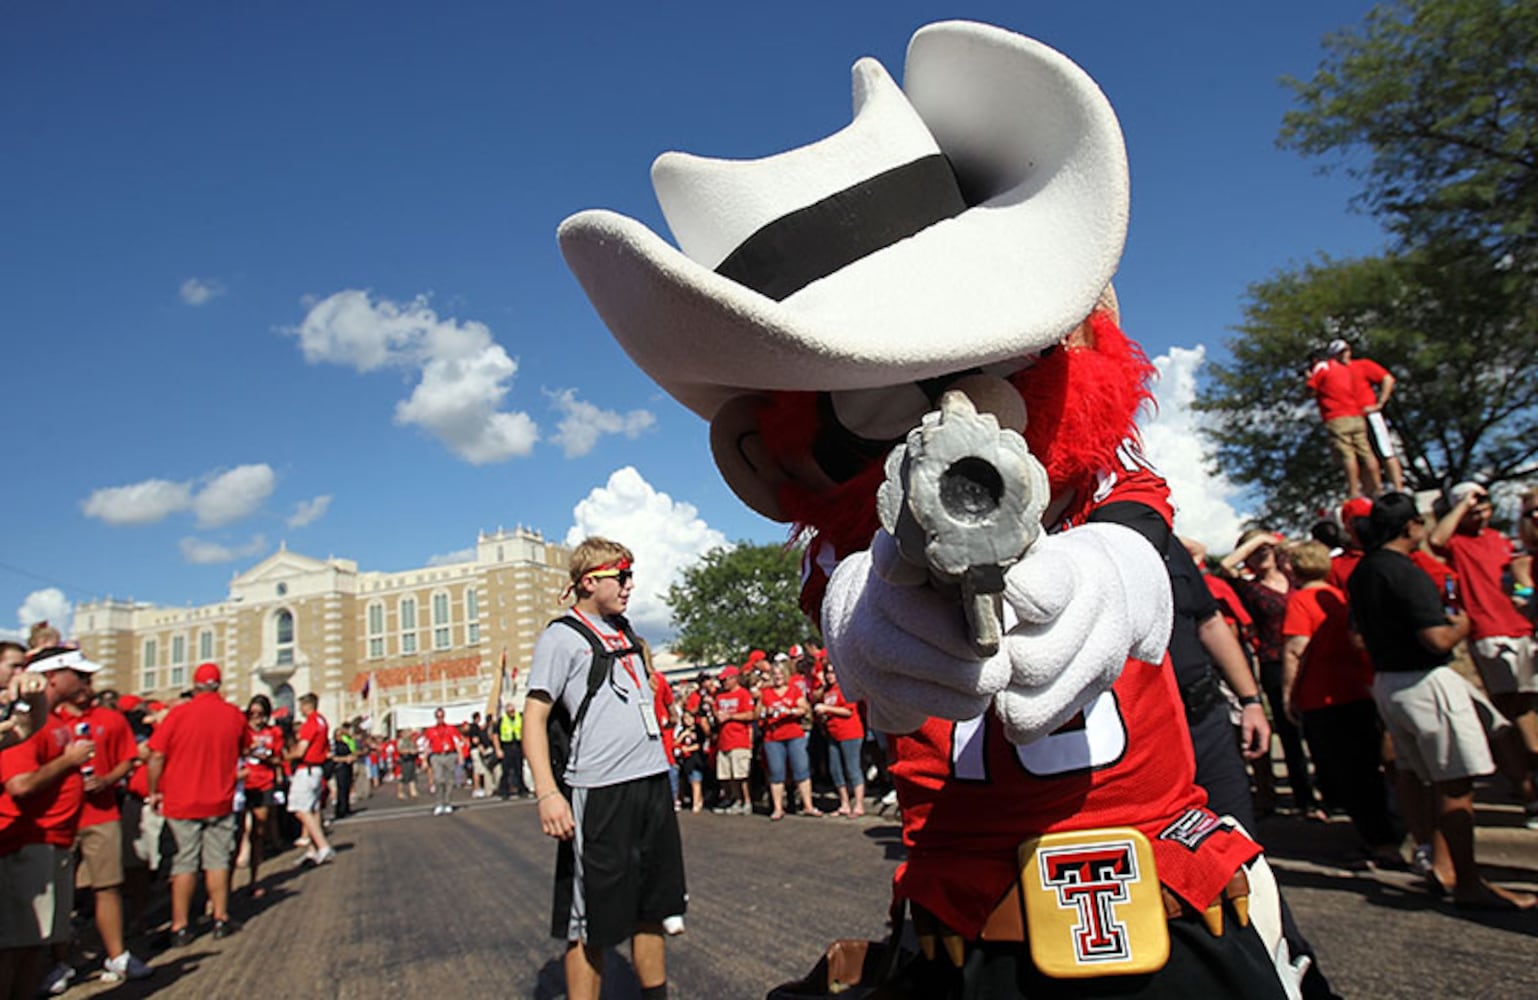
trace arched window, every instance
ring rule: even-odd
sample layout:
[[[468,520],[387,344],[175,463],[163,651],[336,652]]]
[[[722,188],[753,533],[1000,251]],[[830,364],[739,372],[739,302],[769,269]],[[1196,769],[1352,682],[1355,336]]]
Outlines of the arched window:
[[[403,655],[414,655],[417,651],[418,640],[416,615],[417,603],[415,598],[402,598],[399,605],[399,612],[401,633],[400,640],[400,650]]]
[[[433,594],[431,599],[433,632],[433,646],[435,650],[444,650],[449,648],[451,644],[450,613],[450,601],[448,593],[442,591]]]
[[[294,661],[294,621],[292,613],[286,609],[281,609],[276,614],[274,620],[276,657],[275,662],[280,665],[291,665]]]

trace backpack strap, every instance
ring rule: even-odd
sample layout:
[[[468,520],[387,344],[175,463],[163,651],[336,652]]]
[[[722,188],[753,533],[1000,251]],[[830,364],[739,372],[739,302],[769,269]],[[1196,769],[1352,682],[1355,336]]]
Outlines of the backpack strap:
[[[602,640],[593,630],[573,616],[563,616],[551,621],[550,625],[562,624],[586,638],[593,652],[593,661],[588,673],[586,692],[572,721],[572,739],[574,747],[578,731],[596,693],[608,677],[614,662],[623,656],[643,653],[643,648],[628,621],[622,616],[615,616],[627,643],[625,648],[613,650],[607,648]],[[648,668],[647,658],[643,655],[643,664]]]

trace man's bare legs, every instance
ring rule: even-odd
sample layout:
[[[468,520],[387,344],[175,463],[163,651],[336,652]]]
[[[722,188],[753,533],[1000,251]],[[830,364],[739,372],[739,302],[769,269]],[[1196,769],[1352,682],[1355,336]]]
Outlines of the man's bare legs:
[[[1436,828],[1433,841],[1438,877],[1443,879],[1445,870],[1450,867],[1455,881],[1453,892],[1455,902],[1462,904],[1505,904],[1518,909],[1529,909],[1538,905],[1538,898],[1530,894],[1508,890],[1486,882],[1480,874],[1475,857],[1473,780],[1465,778],[1435,783],[1438,799]]]
[[[640,924],[632,940],[632,961],[639,982],[643,991],[665,985],[667,981],[665,950],[665,937],[660,924]]]
[[[566,995],[569,1000],[599,1000],[602,978],[603,950],[577,942],[570,942],[564,960],[564,969],[566,977]]]
[[[303,830],[310,840],[313,850],[317,852],[324,852],[330,849],[330,845],[324,834],[323,825],[318,812],[297,812],[295,814]]]

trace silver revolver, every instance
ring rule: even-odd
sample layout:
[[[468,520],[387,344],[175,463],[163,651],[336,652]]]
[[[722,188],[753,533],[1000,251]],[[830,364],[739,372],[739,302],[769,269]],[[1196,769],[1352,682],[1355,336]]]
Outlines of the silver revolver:
[[[959,595],[976,654],[986,658],[998,652],[1002,631],[1002,595],[1006,570],[1020,560],[1042,531],[1040,521],[1049,497],[1047,475],[1019,432],[1001,427],[992,413],[979,412],[965,393],[952,389],[943,394],[938,405],[886,458],[885,480],[878,490],[877,505],[882,526],[895,539],[904,561],[927,570],[930,583],[943,593]]]

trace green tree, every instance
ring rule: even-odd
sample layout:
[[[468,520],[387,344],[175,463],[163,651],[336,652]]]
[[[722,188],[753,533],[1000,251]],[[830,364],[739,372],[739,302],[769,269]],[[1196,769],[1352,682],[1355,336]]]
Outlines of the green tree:
[[[1282,272],[1249,288],[1238,338],[1229,341],[1230,362],[1214,364],[1195,405],[1212,416],[1206,433],[1216,446],[1216,462],[1230,478],[1255,488],[1263,501],[1259,516],[1274,525],[1300,527],[1340,502],[1345,484],[1305,381],[1308,355],[1336,336],[1349,340],[1358,356],[1372,357],[1391,371],[1399,382],[1387,412],[1403,440],[1407,488],[1425,489],[1472,476],[1501,481],[1533,474],[1538,453],[1538,414],[1533,393],[1538,381],[1538,339],[1526,283],[1512,271],[1492,268],[1464,244],[1437,243],[1414,250],[1349,261],[1324,260]]]
[[[719,547],[708,552],[684,572],[681,581],[670,586],[666,596],[678,633],[672,647],[679,656],[698,663],[712,663],[739,657],[756,648],[771,652],[808,641],[814,629],[798,607],[800,550],[780,545],[758,545],[741,541],[731,548]]]
[[[1359,201],[1412,246],[1427,238],[1464,240],[1494,261],[1511,254],[1519,269],[1530,273],[1538,243],[1538,75],[1533,58],[1538,51],[1538,5],[1529,0],[1396,0],[1370,10],[1362,27],[1325,37],[1325,59],[1310,81],[1289,80],[1300,105],[1285,115],[1279,143],[1310,156],[1338,155],[1350,175],[1364,182]]]

